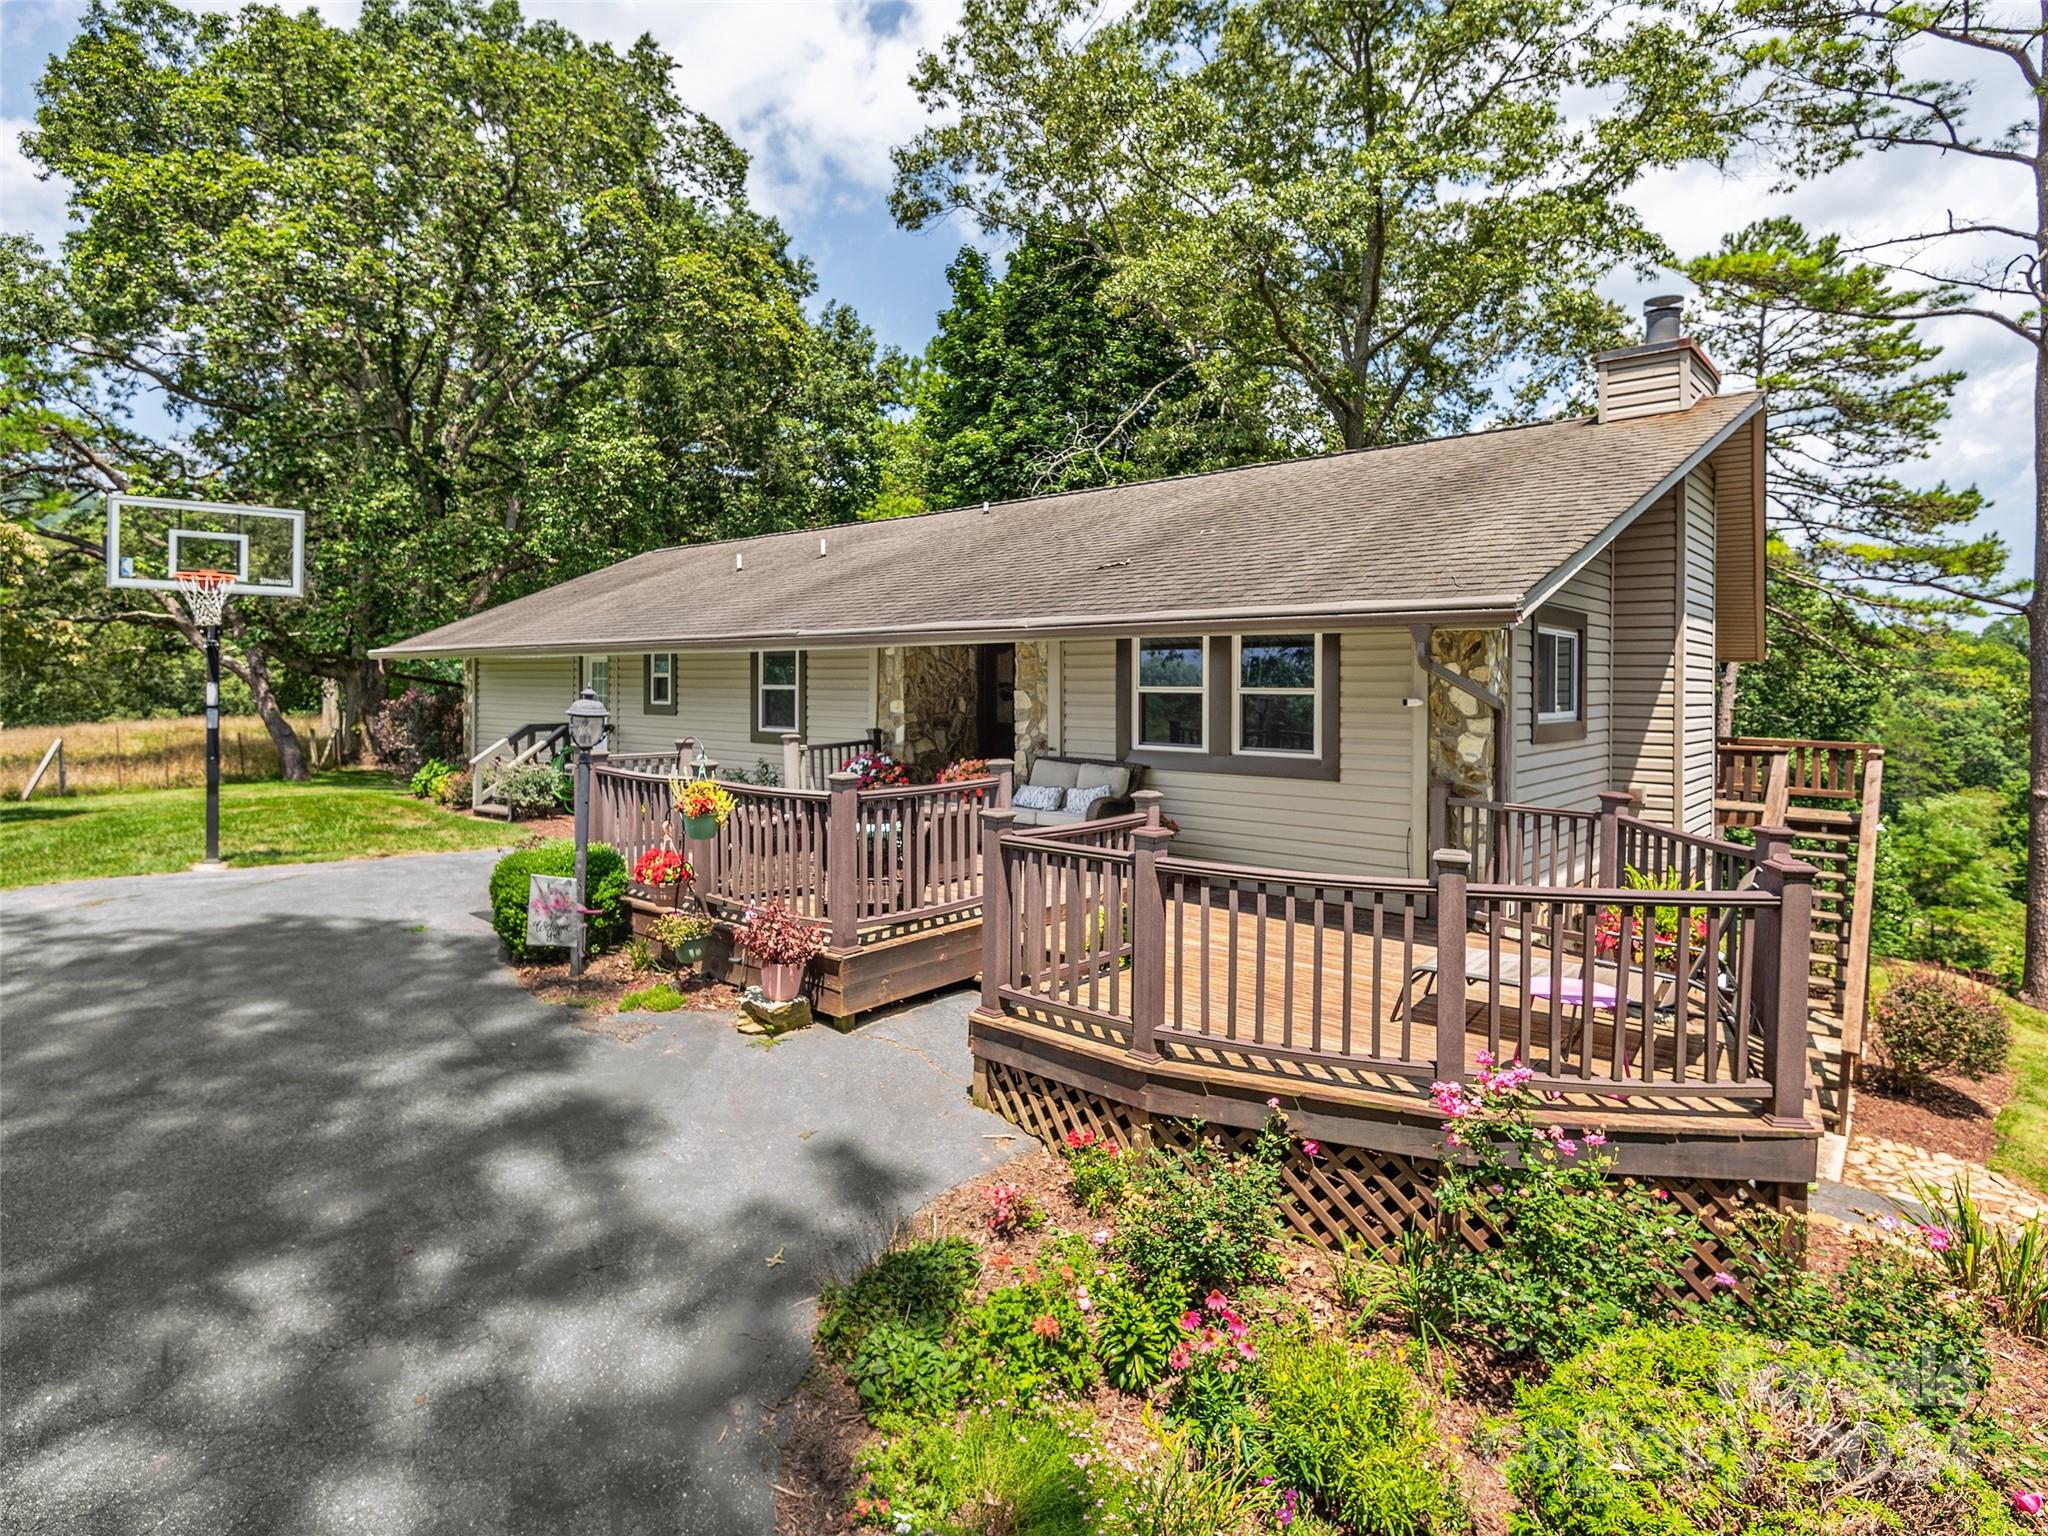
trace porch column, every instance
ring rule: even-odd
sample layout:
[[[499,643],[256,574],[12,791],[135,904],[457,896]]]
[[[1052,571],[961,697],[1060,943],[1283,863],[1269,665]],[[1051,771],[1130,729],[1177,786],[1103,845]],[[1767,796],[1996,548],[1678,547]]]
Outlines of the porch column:
[[[1778,897],[1776,910],[1766,909],[1767,929],[1764,945],[1769,974],[1760,995],[1771,1012],[1764,1021],[1765,1071],[1772,1089],[1768,1122],[1783,1127],[1805,1127],[1811,1124],[1806,1115],[1812,948],[1811,917],[1815,867],[1789,854],[1790,830],[1774,827],[1770,853],[1760,867],[1758,886]],[[1759,844],[1766,842],[1760,829]]]
[[[1632,810],[1636,802],[1633,793],[1628,791],[1602,791],[1599,796],[1599,813],[1597,854],[1598,862],[1596,885],[1603,889],[1614,889],[1619,886],[1621,877],[1621,839],[1620,816]]]
[[[799,790],[806,787],[803,783],[803,756],[801,736],[795,733],[786,733],[781,736],[782,756],[782,784],[786,789]]]
[[[1132,798],[1147,820],[1132,833],[1133,865],[1130,902],[1132,1039],[1129,1056],[1146,1062],[1160,1059],[1154,1034],[1164,1021],[1166,937],[1165,894],[1157,862],[1174,835],[1161,824],[1160,791],[1138,791]]]
[[[827,776],[829,797],[827,833],[826,904],[830,945],[836,950],[849,951],[858,948],[861,857],[859,813],[859,774],[837,770]]]
[[[1467,885],[1473,857],[1465,850],[1445,849],[1434,853],[1438,980],[1435,1078],[1443,1082],[1461,1081],[1465,1068]]]
[[[1016,820],[1015,812],[1005,807],[980,812],[982,832],[982,964],[981,989],[982,1007],[989,1012],[1000,1012],[999,988],[1009,980],[1008,959],[1010,952],[1012,918],[1000,840]]]

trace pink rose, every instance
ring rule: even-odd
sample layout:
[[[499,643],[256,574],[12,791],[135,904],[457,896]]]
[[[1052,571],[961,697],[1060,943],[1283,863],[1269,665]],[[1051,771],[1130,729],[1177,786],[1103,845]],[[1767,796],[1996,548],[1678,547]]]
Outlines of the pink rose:
[[[2016,1513],[2031,1516],[2038,1516],[2048,1504],[2048,1497],[2038,1491],[2014,1490],[2010,1496],[2010,1502]]]

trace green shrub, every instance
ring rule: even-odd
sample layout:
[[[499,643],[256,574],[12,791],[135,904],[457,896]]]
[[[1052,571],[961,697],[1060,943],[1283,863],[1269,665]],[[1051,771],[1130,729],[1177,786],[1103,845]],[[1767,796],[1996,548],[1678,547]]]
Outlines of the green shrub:
[[[508,807],[515,817],[552,814],[561,808],[558,798],[559,774],[552,766],[536,761],[501,769],[491,776],[490,783],[497,798]]]
[[[1091,1131],[1068,1132],[1062,1155],[1066,1158],[1072,1191],[1077,1203],[1091,1215],[1100,1216],[1123,1204],[1130,1191],[1136,1171],[1145,1159],[1143,1153],[1097,1137]]]
[[[1263,1484],[1243,1467],[1190,1454],[1184,1435],[1168,1435],[1157,1455],[1127,1473],[1106,1467],[1099,1483],[1100,1513],[1087,1529],[1108,1536],[1215,1536],[1220,1533],[1271,1529],[1271,1522],[1259,1518],[1282,1513],[1282,1494],[1270,1484]],[[1290,1536],[1306,1530],[1297,1517],[1284,1525]]]
[[[1936,971],[1922,970],[1900,974],[1878,1002],[1873,1014],[1878,1059],[1885,1075],[1897,1081],[1912,1081],[1936,1073],[1958,1073],[1974,1080],[2003,1071],[2010,1044],[2010,1022],[1997,997],[1978,985]]]
[[[1260,1390],[1265,1407],[1266,1450],[1272,1475],[1281,1486],[1298,1488],[1322,1511],[1353,1532],[1402,1536],[1464,1530],[1469,1522],[1458,1482],[1447,1460],[1443,1440],[1425,1407],[1411,1371],[1396,1359],[1368,1355],[1339,1341],[1288,1335],[1266,1341]]]
[[[429,757],[412,775],[410,781],[410,793],[417,798],[428,799],[438,799],[445,781],[457,771],[451,765],[436,757]]]
[[[1730,1295],[1722,1304],[1736,1320],[1772,1337],[1848,1347],[1883,1375],[1916,1411],[1939,1427],[1961,1418],[1990,1375],[1978,1303],[1955,1287],[1931,1254],[1890,1244],[1861,1243],[1839,1274],[1823,1275],[1805,1268],[1795,1228],[1783,1218],[1764,1213],[1750,1218],[1732,1237],[1731,1276],[1741,1282],[1742,1297]]]
[[[657,982],[647,987],[627,992],[622,996],[619,1006],[622,1011],[634,1011],[663,1013],[683,1009],[686,999],[668,982]]]
[[[849,1360],[869,1331],[885,1323],[905,1327],[935,1341],[944,1336],[979,1276],[980,1262],[977,1246],[962,1238],[949,1236],[889,1251],[848,1284],[828,1287],[821,1298],[822,1314],[816,1337],[820,1347],[836,1359]]]
[[[992,1290],[964,1319],[959,1330],[963,1346],[972,1360],[975,1392],[985,1402],[1001,1401],[1013,1406],[1028,1404],[1048,1396],[1079,1396],[1093,1387],[1096,1368],[1085,1318],[1068,1284],[1057,1278],[1043,1277]]]
[[[1279,1272],[1271,1244],[1279,1229],[1280,1170],[1276,1161],[1266,1155],[1230,1156],[1206,1139],[1199,1139],[1192,1150],[1170,1148],[1154,1152],[1135,1175],[1120,1225],[1116,1253],[1156,1288],[1188,1294],[1207,1286],[1232,1286],[1245,1281],[1271,1279]]]
[[[1183,1336],[1178,1321],[1182,1308],[1172,1294],[1151,1293],[1121,1277],[1105,1276],[1090,1286],[1097,1331],[1096,1347],[1105,1378],[1121,1391],[1144,1392],[1166,1374],[1170,1355]]]
[[[927,1418],[952,1410],[960,1397],[961,1383],[958,1365],[943,1344],[925,1332],[901,1323],[884,1322],[869,1330],[853,1353],[848,1373],[871,1422],[892,1413]]]
[[[1452,1114],[1446,1140],[1466,1161],[1447,1160],[1435,1194],[1451,1228],[1469,1218],[1493,1228],[1497,1241],[1477,1252],[1453,1232],[1436,1247],[1421,1275],[1434,1324],[1483,1339],[1505,1355],[1534,1355],[1553,1364],[1613,1331],[1673,1313],[1681,1268],[1709,1236],[1697,1220],[1659,1190],[1611,1177],[1613,1165],[1597,1130],[1570,1137],[1559,1126],[1536,1124],[1527,1068],[1482,1063],[1472,1085],[1439,1084],[1437,1098]]]
[[[999,1411],[967,1414],[958,1421],[918,1422],[862,1451],[854,1464],[858,1480],[851,1511],[856,1528],[941,1533],[999,1533],[1003,1536],[1072,1536],[1090,1530],[1095,1492],[1080,1459],[1091,1449],[1088,1441],[1072,1427],[1055,1419]]]
[[[489,884],[494,929],[514,959],[547,959],[560,957],[565,951],[547,946],[530,952],[525,943],[530,875],[570,876],[574,874],[574,842],[563,838],[507,855],[495,865]],[[595,843],[588,845],[586,868],[586,905],[596,910],[589,923],[592,946],[602,949],[618,942],[625,934],[629,920],[623,902],[628,873],[623,858],[607,844]]]
[[[1521,1391],[1521,1443],[1507,1465],[1507,1485],[1524,1507],[1516,1528],[1562,1536],[1688,1536],[1739,1531],[1763,1536],[1904,1529],[1982,1536],[2016,1531],[1993,1491],[1948,1441],[1917,1417],[1880,1373],[1841,1347],[1772,1340],[1701,1326],[1624,1332],[1561,1366],[1541,1385]]]

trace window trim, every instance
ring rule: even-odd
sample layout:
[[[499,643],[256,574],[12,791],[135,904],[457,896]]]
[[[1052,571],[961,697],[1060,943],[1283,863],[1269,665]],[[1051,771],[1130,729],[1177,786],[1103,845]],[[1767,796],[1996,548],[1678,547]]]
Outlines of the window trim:
[[[758,649],[750,652],[750,738],[755,743],[779,743],[785,735],[795,734],[801,737],[804,733],[805,703],[805,653],[801,648],[783,646]],[[761,706],[764,690],[769,687],[791,689],[794,697],[793,723],[787,727],[770,726],[763,723]],[[796,661],[792,684],[764,684],[764,657],[789,653]]]
[[[1211,638],[1200,634],[1186,635],[1138,635],[1130,642],[1131,676],[1129,715],[1129,738],[1135,750],[1199,756],[1208,754],[1211,731]],[[1201,727],[1200,741],[1193,745],[1143,742],[1142,737],[1143,704],[1146,694],[1196,696],[1201,700],[1199,712]],[[1202,678],[1196,685],[1146,686],[1139,682],[1142,652],[1148,642],[1158,643],[1182,638],[1192,639],[1201,658]]]
[[[1531,743],[1536,745],[1584,739],[1587,734],[1587,686],[1588,674],[1587,615],[1575,610],[1546,607],[1537,612],[1530,627],[1530,704]],[[1573,640],[1573,710],[1545,712],[1541,706],[1543,687],[1540,638],[1544,633]]]
[[[578,692],[585,688],[592,689],[601,703],[610,711],[611,707],[610,689],[611,679],[609,654],[580,654],[578,659],[579,673]],[[597,689],[594,679],[593,664],[602,664],[605,672],[604,688]]]
[[[676,653],[648,653],[643,656],[643,714],[674,715],[678,713],[677,690],[678,658]],[[659,680],[666,682],[668,697],[664,700],[655,698],[655,684],[657,680],[655,665],[657,661],[667,662],[667,674]]]
[[[1323,694],[1324,678],[1324,636],[1322,632],[1282,631],[1268,633],[1236,634],[1231,637],[1231,736],[1233,753],[1244,756],[1296,761],[1318,761],[1322,758],[1324,742]],[[1242,699],[1247,694],[1292,697],[1309,697],[1312,701],[1312,748],[1306,752],[1245,746]],[[1306,633],[1310,643],[1315,680],[1310,688],[1245,688],[1242,675],[1242,654],[1246,638],[1268,640],[1290,633]]]
[[[1329,782],[1342,780],[1340,712],[1343,654],[1339,634],[1325,631],[1319,637],[1318,673],[1323,693],[1318,703],[1320,756],[1314,757],[1298,754],[1242,754],[1231,752],[1235,732],[1210,732],[1210,750],[1201,754],[1184,749],[1142,747],[1134,744],[1135,638],[1123,637],[1115,641],[1115,753],[1118,761],[1166,773],[1199,773]],[[1228,674],[1236,655],[1231,632],[1201,634],[1207,658],[1207,718],[1218,719],[1233,708],[1233,688]]]

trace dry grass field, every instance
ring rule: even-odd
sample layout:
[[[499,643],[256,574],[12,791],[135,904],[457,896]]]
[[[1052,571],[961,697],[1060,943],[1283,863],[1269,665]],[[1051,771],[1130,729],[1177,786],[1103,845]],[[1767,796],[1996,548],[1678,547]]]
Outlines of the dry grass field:
[[[203,717],[0,728],[0,796],[15,800],[54,738],[63,737],[67,792],[74,795],[131,790],[177,788],[203,785],[205,734]],[[251,781],[277,778],[277,756],[261,720],[253,715],[222,719],[222,768],[225,781]],[[292,722],[310,751],[315,716],[294,716]],[[38,800],[56,793],[56,771],[54,763],[35,793]]]

